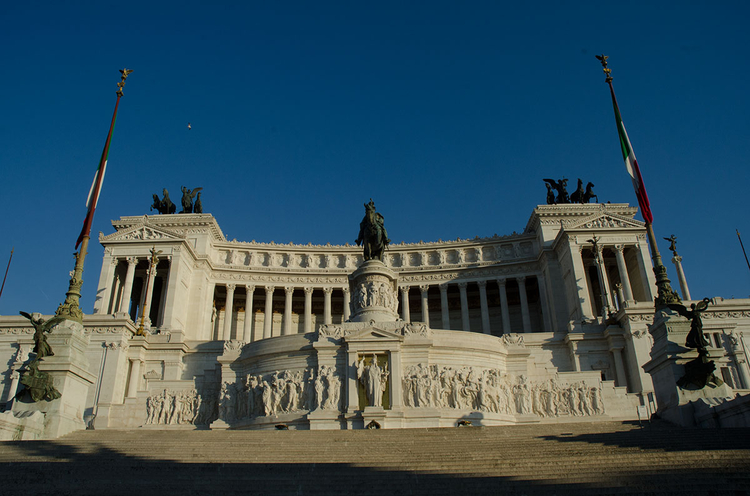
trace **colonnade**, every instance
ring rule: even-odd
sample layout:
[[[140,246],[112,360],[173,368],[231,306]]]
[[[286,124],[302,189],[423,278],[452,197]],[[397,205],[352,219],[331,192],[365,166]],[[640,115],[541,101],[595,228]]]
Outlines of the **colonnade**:
[[[526,332],[552,330],[544,279],[541,275],[512,277],[517,286],[520,314],[516,324],[512,324],[511,314],[506,287],[509,280],[505,278],[412,285],[406,284],[400,285],[400,316],[405,321],[412,321],[414,312],[419,312],[418,319],[433,328],[472,331],[498,335],[510,332]],[[221,294],[217,297],[215,288],[210,288],[208,293],[213,296],[205,313],[211,317],[206,322],[206,328],[212,331],[204,338],[223,340],[237,339],[246,342],[278,336],[313,332],[316,325],[344,322],[350,318],[350,291],[348,287],[334,286],[304,286],[261,284],[244,284],[239,286],[235,283],[217,283],[215,287],[224,288],[226,292],[222,315],[215,300],[221,300]],[[536,329],[532,323],[532,311],[527,294],[527,277],[536,279],[539,295],[532,295],[542,313],[534,319],[538,322]],[[430,288],[439,288],[441,321],[430,322]],[[474,283],[479,291],[479,311],[482,327],[472,330],[470,308],[476,308],[476,288],[469,294],[467,288]],[[297,322],[293,309],[295,294],[300,295],[300,289],[304,294],[304,309]],[[417,287],[421,293],[419,308],[413,310],[409,292]],[[276,312],[278,316],[274,327],[274,295],[279,290],[284,290],[283,313],[277,296]],[[498,308],[501,315],[501,324],[491,328],[490,310]],[[316,290],[318,306],[322,300],[322,314],[313,314],[313,294]],[[454,312],[460,307],[460,326],[455,323],[451,327],[451,308]],[[335,292],[337,306],[342,305],[342,310],[334,315],[332,300]],[[487,289],[494,285],[494,305],[490,304]],[[239,313],[235,308],[244,304],[244,322],[240,323]],[[254,307],[258,313],[263,310],[263,319],[255,319]],[[257,303],[257,298],[262,298],[265,302]],[[244,303],[242,293],[237,290],[244,290]],[[459,294],[455,296],[455,287]]]

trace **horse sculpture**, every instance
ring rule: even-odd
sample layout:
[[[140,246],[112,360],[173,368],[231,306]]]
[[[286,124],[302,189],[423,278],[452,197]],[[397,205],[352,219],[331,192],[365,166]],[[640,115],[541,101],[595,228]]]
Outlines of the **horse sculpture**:
[[[588,182],[583,198],[582,203],[589,203],[590,199],[595,197],[596,203],[599,203],[598,197],[597,195],[593,193],[593,190],[594,184],[590,182]]]
[[[161,214],[174,214],[176,211],[176,205],[170,200],[168,192],[166,189],[163,189],[164,198],[160,200],[159,199],[157,194],[153,194],[153,205],[151,206],[151,210],[155,209]]]
[[[358,237],[355,242],[359,245],[363,245],[363,255],[365,261],[376,259],[382,261],[384,252],[391,240],[388,237],[387,232],[384,226],[384,217],[375,211],[375,205],[371,198],[369,203],[365,204],[365,215],[360,224],[360,229]]]

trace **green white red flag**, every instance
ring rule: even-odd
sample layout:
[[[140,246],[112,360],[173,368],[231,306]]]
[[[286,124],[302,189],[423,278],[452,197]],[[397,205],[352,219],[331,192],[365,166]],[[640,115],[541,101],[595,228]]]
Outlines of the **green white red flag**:
[[[120,95],[118,94],[117,100],[109,132],[107,137],[102,155],[91,186],[86,204],[87,208],[87,213],[84,221],[82,230],[76,242],[75,246],[76,250],[83,240],[85,236],[89,236],[91,230],[95,209],[97,205],[106,169],[109,149],[111,139],[116,119],[117,110],[119,103]]]
[[[633,149],[624,126],[611,82],[609,82],[621,147],[622,152],[626,167],[633,184],[641,212],[646,223],[652,224],[653,218],[648,197],[645,186]]]

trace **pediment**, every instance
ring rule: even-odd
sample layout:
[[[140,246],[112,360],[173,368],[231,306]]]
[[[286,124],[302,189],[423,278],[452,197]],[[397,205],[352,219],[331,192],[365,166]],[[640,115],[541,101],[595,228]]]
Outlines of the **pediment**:
[[[185,236],[175,233],[165,229],[144,224],[121,230],[106,236],[100,235],[99,242],[125,241],[140,241],[163,240],[184,240]]]
[[[588,229],[643,229],[645,225],[643,222],[615,214],[607,213],[590,216],[582,220],[578,220],[573,224],[565,226],[565,230]]]
[[[392,341],[396,341],[400,342],[404,340],[403,336],[392,331],[381,329],[375,326],[369,326],[363,329],[358,330],[344,337],[345,342],[370,342],[375,341],[379,342]]]

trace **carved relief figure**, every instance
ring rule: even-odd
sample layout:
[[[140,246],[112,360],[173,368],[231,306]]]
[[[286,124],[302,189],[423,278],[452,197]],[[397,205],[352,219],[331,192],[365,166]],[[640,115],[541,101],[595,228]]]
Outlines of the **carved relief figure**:
[[[388,370],[387,365],[381,368],[377,362],[377,356],[373,353],[371,363],[365,366],[365,357],[361,358],[358,364],[358,381],[363,384],[367,398],[369,406],[382,407],[382,401],[388,378]]]

